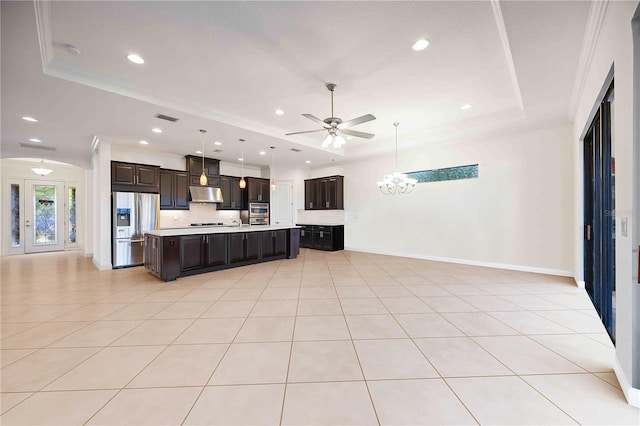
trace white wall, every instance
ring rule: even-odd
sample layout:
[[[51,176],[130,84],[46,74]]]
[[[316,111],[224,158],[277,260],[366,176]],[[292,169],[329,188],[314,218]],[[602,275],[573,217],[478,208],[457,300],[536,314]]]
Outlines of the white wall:
[[[315,169],[312,176],[345,175],[345,246],[355,250],[445,260],[567,275],[571,275],[572,264],[571,201],[572,180],[571,127],[567,125],[517,133],[488,139],[470,140],[433,147],[422,147],[399,153],[399,171],[417,171],[479,163],[479,178],[418,184],[412,193],[390,196],[381,194],[375,183],[395,168],[393,155],[346,163],[326,169]]]
[[[634,250],[638,243],[638,210],[634,211],[634,202],[638,196],[638,182],[634,181],[634,168],[638,167],[634,149],[633,119],[640,114],[633,106],[633,39],[630,24],[639,2],[610,2],[607,6],[603,25],[596,39],[592,57],[585,75],[585,83],[579,99],[573,129],[574,161],[576,165],[574,192],[575,196],[573,221],[575,253],[574,264],[576,276],[583,279],[583,244],[582,237],[583,221],[581,193],[583,189],[581,161],[582,157],[582,134],[591,121],[591,114],[598,101],[609,70],[614,66],[615,97],[613,126],[614,142],[614,155],[616,163],[615,201],[616,211],[616,374],[626,396],[630,403],[640,407],[640,326],[637,321],[639,306],[638,285],[633,282],[633,263],[637,261],[638,254]],[[627,236],[621,234],[621,218],[629,220],[629,229],[635,231]],[[639,142],[638,135],[634,136],[637,151]],[[636,82],[640,82],[640,77],[636,77]]]

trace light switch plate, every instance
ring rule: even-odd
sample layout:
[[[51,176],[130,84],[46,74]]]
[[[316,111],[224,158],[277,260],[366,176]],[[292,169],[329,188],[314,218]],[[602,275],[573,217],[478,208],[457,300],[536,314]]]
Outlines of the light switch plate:
[[[623,237],[627,237],[628,233],[628,218],[626,217],[621,217],[621,234]]]

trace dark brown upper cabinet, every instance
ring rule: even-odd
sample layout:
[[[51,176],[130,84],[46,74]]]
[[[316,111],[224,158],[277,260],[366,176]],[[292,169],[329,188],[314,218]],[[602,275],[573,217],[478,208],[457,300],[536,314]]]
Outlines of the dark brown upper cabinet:
[[[220,186],[224,202],[218,204],[217,210],[242,210],[248,208],[243,204],[242,189],[239,187],[240,177],[230,176],[220,176]]]
[[[343,195],[344,180],[344,176],[332,176],[305,180],[305,210],[315,210],[344,209],[344,193]]]
[[[187,169],[189,176],[189,185],[200,185],[200,178],[203,168],[203,161],[202,157],[187,155],[186,157],[187,165]],[[216,187],[220,187],[219,171],[220,169],[220,160],[208,158],[204,157],[204,172],[208,179],[208,183],[207,186]]]
[[[260,178],[248,177],[244,179],[247,181],[247,186],[243,195],[243,199],[245,200],[245,206],[248,206],[248,203],[255,202],[259,202],[270,203],[270,180]]]
[[[140,192],[155,193],[159,193],[159,166],[147,165],[123,162],[111,161],[111,175],[112,191]]]
[[[160,169],[159,173],[160,179],[160,210],[189,210],[189,190],[188,186],[189,180],[188,173],[183,171]]]

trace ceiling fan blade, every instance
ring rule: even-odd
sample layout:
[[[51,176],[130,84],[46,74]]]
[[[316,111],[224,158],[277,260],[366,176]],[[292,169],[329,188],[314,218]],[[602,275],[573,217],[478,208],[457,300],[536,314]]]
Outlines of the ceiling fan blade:
[[[338,125],[338,129],[343,130],[341,129],[346,129],[363,123],[377,119],[376,118],[376,117],[370,114],[365,115],[342,123]]]
[[[325,128],[330,128],[331,126],[320,119],[311,114],[301,114],[305,117],[320,124]]]
[[[344,134],[361,138],[370,139],[374,137],[375,135],[371,133],[357,131],[346,129],[340,131]]]
[[[290,133],[284,134],[288,136],[290,135],[303,134],[307,133],[311,133],[323,131],[326,131],[326,129],[322,128],[324,129],[319,129],[315,130],[303,131]]]

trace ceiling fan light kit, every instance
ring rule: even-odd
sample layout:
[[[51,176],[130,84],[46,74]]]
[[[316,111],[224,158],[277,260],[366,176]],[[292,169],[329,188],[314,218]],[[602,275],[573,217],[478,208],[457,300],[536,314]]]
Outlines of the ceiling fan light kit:
[[[326,86],[331,93],[331,116],[322,120],[311,114],[301,114],[305,117],[321,125],[321,129],[296,132],[286,134],[287,136],[301,134],[327,131],[328,134],[323,141],[321,147],[326,148],[332,145],[335,148],[339,148],[344,145],[346,141],[343,135],[359,137],[359,138],[370,139],[374,137],[374,134],[365,132],[350,130],[350,128],[376,119],[373,115],[369,114],[350,120],[346,121],[334,116],[333,94],[337,85],[332,83],[327,83]]]

